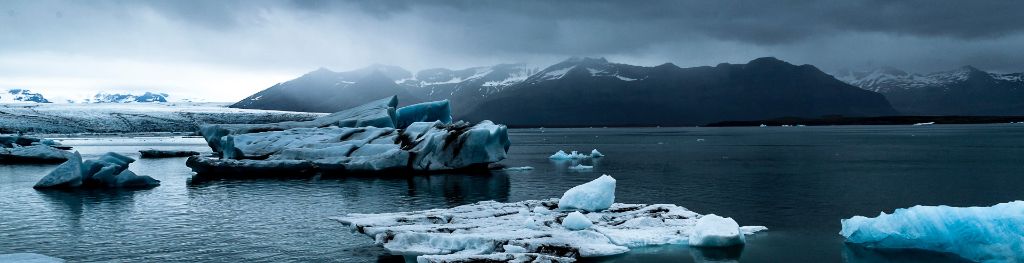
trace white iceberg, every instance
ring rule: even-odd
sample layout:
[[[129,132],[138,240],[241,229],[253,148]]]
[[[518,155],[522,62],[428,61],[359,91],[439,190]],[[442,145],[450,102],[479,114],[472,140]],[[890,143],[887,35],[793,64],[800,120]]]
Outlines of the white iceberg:
[[[35,263],[61,263],[65,262],[65,260],[40,254],[32,253],[13,253],[11,254],[0,254],[0,262]]]
[[[139,176],[127,169],[130,163],[134,162],[134,159],[112,152],[104,154],[99,159],[83,161],[76,151],[69,159],[38,181],[34,188],[40,189],[51,188],[76,188],[80,187],[97,188],[146,188],[158,186],[161,182],[148,176]]]
[[[594,224],[586,216],[581,213],[577,211],[578,212],[571,212],[564,218],[562,222],[562,226],[570,230],[583,230],[589,228]]]
[[[605,155],[600,152],[596,149],[593,149],[591,152],[590,156],[591,158],[595,158],[604,157]]]
[[[712,214],[708,214],[701,217],[697,222],[689,239],[689,246],[708,247],[726,247],[740,245],[745,243],[744,235],[736,221],[731,218],[723,217]]]
[[[581,159],[585,159],[590,157],[589,155],[583,154],[576,151],[572,151],[571,153],[567,153],[563,150],[559,150],[559,151],[550,156],[549,155],[549,159],[556,160],[562,160]]]
[[[561,207],[559,198],[505,203],[486,201],[446,209],[376,214],[350,214],[334,219],[350,227],[355,231],[371,237],[392,254],[417,256],[418,262],[473,262],[477,261],[516,262],[572,262],[577,258],[615,255],[627,252],[633,247],[669,244],[687,244],[701,216],[685,208],[669,204],[612,204],[606,209],[584,213]],[[749,234],[766,229],[762,227],[744,227],[742,233]]]
[[[915,206],[910,208],[896,210],[891,214],[882,213],[874,218],[859,216],[841,220],[842,228],[840,234],[846,238],[847,242],[856,243],[872,248],[922,249],[956,254],[964,258],[980,262],[1015,262],[1024,256],[1024,205],[1024,201],[1015,201],[986,207]]]
[[[578,209],[586,211],[599,211],[608,209],[614,203],[616,180],[610,176],[603,175],[598,178],[587,183],[576,186],[565,192],[559,201],[558,206],[561,209]]]

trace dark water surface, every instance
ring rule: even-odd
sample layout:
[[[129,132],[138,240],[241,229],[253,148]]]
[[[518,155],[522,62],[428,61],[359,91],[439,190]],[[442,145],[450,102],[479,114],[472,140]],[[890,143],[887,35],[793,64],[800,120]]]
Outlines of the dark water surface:
[[[844,245],[838,220],[856,215],[869,215],[915,205],[985,206],[1024,198],[1024,125],[935,125],[931,126],[866,126],[735,128],[620,128],[513,130],[511,156],[503,165],[536,167],[533,171],[466,175],[393,176],[385,178],[281,179],[214,181],[189,184],[190,170],[184,166],[184,158],[143,159],[131,165],[133,172],[161,179],[162,185],[152,190],[108,192],[71,192],[37,191],[30,187],[56,165],[0,165],[0,253],[35,252],[79,262],[109,261],[272,262],[289,261],[382,262],[403,261],[374,245],[372,241],[327,218],[344,214],[406,211],[455,206],[485,200],[510,201],[556,197],[569,188],[607,173],[618,179],[617,201],[631,203],[674,203],[695,211],[733,217],[742,225],[765,225],[770,230],[749,238],[745,250],[724,253],[724,257],[747,262],[957,262],[955,256],[909,251],[879,251]],[[137,150],[148,148],[209,151],[200,139],[113,139],[66,139],[88,159],[110,151],[138,156]],[[636,249],[626,255],[584,260],[606,262],[686,262],[723,253],[691,250],[682,244]],[[595,170],[579,172],[566,169],[572,163],[549,161],[547,156],[559,149],[589,151],[596,147],[608,157],[582,163],[595,166]]]

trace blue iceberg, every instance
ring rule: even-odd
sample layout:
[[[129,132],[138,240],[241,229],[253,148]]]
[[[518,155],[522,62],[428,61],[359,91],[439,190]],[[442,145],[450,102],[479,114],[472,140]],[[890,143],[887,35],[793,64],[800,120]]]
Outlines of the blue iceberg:
[[[1024,256],[1024,201],[1015,201],[986,207],[915,206],[910,208],[896,210],[891,214],[881,213],[878,217],[870,218],[859,216],[841,220],[842,228],[840,234],[847,238],[847,242],[857,243],[870,248],[921,249],[955,254],[970,260],[982,262],[1014,262]]]
[[[416,122],[430,122],[439,121],[446,124],[452,122],[451,112],[449,102],[448,100],[440,100],[442,101],[425,102],[402,107],[397,109],[397,115],[395,123],[395,127],[400,128],[404,128]]]

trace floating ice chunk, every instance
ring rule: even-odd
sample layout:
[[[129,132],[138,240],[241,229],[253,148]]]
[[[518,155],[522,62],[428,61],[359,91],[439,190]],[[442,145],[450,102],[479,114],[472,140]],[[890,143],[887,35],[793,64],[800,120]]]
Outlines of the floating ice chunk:
[[[596,149],[593,149],[591,152],[590,157],[595,158],[604,157],[605,155],[600,152]]]
[[[724,218],[713,214],[709,214],[703,216],[699,219],[694,227],[693,232],[689,238],[689,245],[701,247],[726,247],[740,245],[745,243],[744,235],[736,221],[731,218]]]
[[[572,151],[571,153],[566,153],[565,151],[559,150],[559,151],[550,156],[549,155],[549,159],[558,160],[582,159],[584,159],[589,157],[591,156],[580,153],[576,151]]]
[[[40,254],[32,253],[14,253],[12,254],[0,254],[0,262],[21,263],[61,263],[65,262],[65,260]]]
[[[400,128],[404,128],[416,122],[433,122],[438,121],[447,124],[452,122],[451,112],[448,100],[443,100],[441,101],[425,102],[402,107],[397,109],[397,114],[395,127]]]
[[[1024,201],[1015,201],[986,207],[916,206],[904,209],[897,209],[891,214],[882,213],[874,218],[859,216],[841,220],[842,228],[840,234],[846,238],[847,242],[858,243],[872,248],[920,249],[951,253],[973,261],[986,262],[1015,262],[1024,257],[1024,215]]]
[[[933,125],[936,123],[934,122],[926,122],[922,123],[916,123],[912,125],[914,126],[922,126]]]
[[[130,163],[135,162],[133,158],[110,152],[95,160],[82,161],[80,156],[77,152],[66,161],[37,183],[33,188],[72,188],[79,187],[102,188],[145,188],[158,186],[161,182],[148,176],[139,176],[127,169]]]
[[[483,255],[467,254],[431,255],[426,255],[417,257],[417,263],[454,263],[477,262],[499,262],[522,263],[569,263],[577,261],[573,258],[565,257],[558,257],[535,253],[496,253]]]
[[[559,208],[564,210],[571,209],[578,209],[588,211],[599,211],[607,209],[614,203],[616,180],[610,176],[606,175],[602,176],[587,183],[576,186],[570,189],[564,193],[558,204]]]
[[[563,219],[562,226],[570,230],[581,230],[586,229],[592,226],[594,224],[587,217],[578,211],[575,211],[570,213]]]
[[[146,150],[140,150],[141,158],[165,158],[182,157],[186,157],[200,155],[200,153],[195,151],[181,150],[164,150],[148,149]]]
[[[580,164],[576,164],[578,165],[567,167],[571,170],[591,170],[595,167],[593,166],[588,166]]]
[[[76,150],[70,157],[70,158],[37,182],[34,186],[34,188],[58,188],[63,187],[70,188],[82,186],[82,163],[81,156]]]
[[[504,171],[508,172],[513,171],[527,171],[534,170],[534,167],[530,166],[523,166],[521,167],[506,167],[501,169],[500,171]]]
[[[35,145],[25,146],[16,145],[10,148],[0,148],[0,163],[35,163],[39,162],[44,163],[50,163],[61,162],[68,159],[71,154],[69,152],[46,145],[36,144]]]

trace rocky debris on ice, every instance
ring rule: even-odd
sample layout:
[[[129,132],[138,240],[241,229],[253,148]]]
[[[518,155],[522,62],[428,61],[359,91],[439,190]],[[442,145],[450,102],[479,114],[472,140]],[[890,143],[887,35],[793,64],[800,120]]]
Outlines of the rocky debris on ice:
[[[512,262],[532,262],[539,258],[553,262],[572,262],[578,258],[614,255],[627,252],[633,247],[668,244],[685,244],[693,237],[699,221],[703,216],[678,206],[669,204],[635,204],[609,203],[604,209],[587,212],[575,207],[562,207],[560,198],[503,203],[487,201],[445,209],[377,214],[350,214],[334,219],[350,227],[355,231],[369,236],[393,254],[418,256],[418,262],[462,262],[475,261]],[[601,204],[614,195],[614,178],[603,176],[588,185],[567,195],[589,204]],[[738,233],[747,235],[767,229],[763,227],[741,227]]]
[[[180,150],[164,150],[148,149],[146,150],[140,150],[140,158],[164,158],[183,157],[196,156],[201,154],[196,151]]]
[[[127,169],[134,159],[115,153],[107,153],[95,160],[88,160],[83,162],[80,154],[76,152],[70,155],[69,159],[38,181],[34,188],[40,189],[49,188],[151,188],[159,185],[160,181],[147,176],[140,176]]]
[[[65,262],[65,260],[40,254],[32,253],[13,253],[11,254],[0,254],[0,262],[21,263],[61,263]]]
[[[507,127],[486,120],[474,125],[462,121],[452,122],[448,101],[428,102],[407,106],[396,110],[397,98],[391,97],[339,112],[306,123],[290,123],[247,126],[209,126],[202,131],[213,150],[222,154],[220,159],[192,157],[185,163],[197,173],[235,173],[266,174],[272,171],[298,172],[368,172],[401,170],[430,171],[483,167],[504,159],[510,146]]]
[[[869,248],[906,249],[919,249],[950,253],[976,262],[1016,262],[1024,257],[1024,220],[1024,201],[1014,201],[986,207],[916,206],[904,209],[896,209],[892,214],[880,213],[878,217],[870,218],[858,215],[841,221],[842,229],[840,233],[848,242],[857,243]]]
[[[70,153],[60,149],[61,145],[53,140],[17,135],[0,135],[0,163],[52,163],[63,162],[69,158]]]

